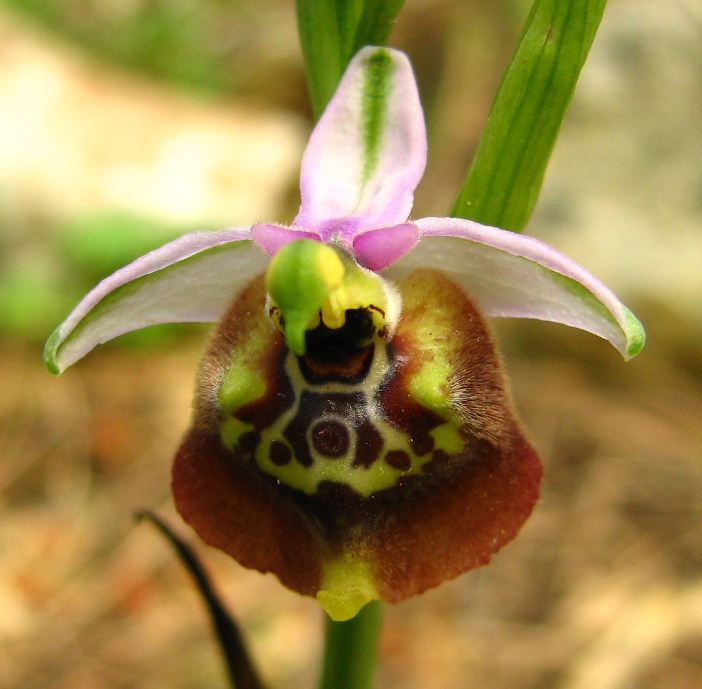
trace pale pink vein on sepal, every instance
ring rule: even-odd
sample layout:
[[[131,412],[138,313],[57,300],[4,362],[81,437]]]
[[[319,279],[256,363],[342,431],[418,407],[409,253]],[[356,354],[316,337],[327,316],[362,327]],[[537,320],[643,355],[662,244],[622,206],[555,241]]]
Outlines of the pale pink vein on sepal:
[[[365,230],[391,226],[406,221],[412,206],[414,191],[422,176],[426,162],[426,132],[423,113],[411,66],[406,56],[400,52],[381,48],[368,47],[361,50],[350,63],[335,94],[312,133],[302,161],[300,186],[302,201],[300,211],[293,225],[320,230],[324,242],[336,234],[344,245],[350,245],[355,234]],[[394,64],[386,110],[378,161],[369,179],[364,182],[364,115],[362,97],[366,64],[378,50],[385,50]]]
[[[270,256],[274,256],[281,247],[293,241],[300,239],[312,239],[318,241],[322,241],[321,233],[300,228],[282,226],[274,223],[256,223],[251,228],[251,237],[261,248],[265,252]]]
[[[374,230],[370,230],[356,236],[353,241],[353,248],[357,260],[365,267],[375,271],[383,269],[411,250],[417,243],[419,236],[419,229],[412,223],[404,223],[395,226]]]
[[[435,268],[450,274],[463,285],[476,300],[486,315],[498,317],[521,317],[558,322],[594,333],[608,340],[623,354],[627,349],[627,309],[606,286],[576,262],[535,238],[456,218],[425,218],[414,221],[420,231],[420,239],[416,247],[391,267],[392,272],[403,273],[418,266]],[[557,277],[566,276],[583,286],[594,298],[594,303],[580,298]]]
[[[97,345],[125,333],[151,325],[169,322],[207,322],[217,320],[233,296],[237,287],[265,269],[268,259],[262,250],[251,240],[249,228],[233,228],[216,232],[196,232],[187,234],[148,253],[106,278],[85,296],[52,336],[46,355],[60,371],[78,360]],[[137,290],[112,304],[71,341],[71,335],[90,315],[92,319],[107,297],[126,285],[149,275],[155,276],[145,290]],[[247,248],[243,261],[233,261],[231,256],[212,256],[206,251],[229,244],[240,249]],[[200,256],[208,262],[207,266],[192,266],[185,260]],[[159,273],[168,278],[164,284],[159,278]],[[167,284],[168,290],[158,289]]]

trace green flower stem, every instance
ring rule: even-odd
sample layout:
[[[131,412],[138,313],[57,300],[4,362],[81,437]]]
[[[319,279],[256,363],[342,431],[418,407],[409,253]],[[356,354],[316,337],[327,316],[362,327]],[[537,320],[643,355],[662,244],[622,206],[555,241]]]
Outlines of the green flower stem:
[[[313,108],[317,119],[333,95],[350,60],[359,49],[366,45],[385,45],[397,15],[404,4],[404,0],[296,0],[298,27]]]
[[[562,122],[603,13],[606,0],[536,0],[532,9],[512,60],[503,78],[492,106],[487,123],[472,164],[452,211],[452,215],[515,231],[521,231],[527,223],[538,198],[546,168]]]
[[[369,689],[371,685],[382,621],[382,604],[378,601],[371,601],[353,618],[344,622],[327,621],[326,640],[323,669],[319,689]]]

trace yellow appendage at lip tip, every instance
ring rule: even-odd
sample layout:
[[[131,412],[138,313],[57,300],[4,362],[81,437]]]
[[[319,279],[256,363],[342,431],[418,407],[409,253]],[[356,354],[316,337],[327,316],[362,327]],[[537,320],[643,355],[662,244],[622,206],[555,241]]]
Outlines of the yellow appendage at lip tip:
[[[362,560],[357,560],[349,555],[324,564],[322,587],[316,596],[317,600],[332,620],[340,622],[352,619],[369,601],[379,598],[372,581],[372,576],[368,564]]]

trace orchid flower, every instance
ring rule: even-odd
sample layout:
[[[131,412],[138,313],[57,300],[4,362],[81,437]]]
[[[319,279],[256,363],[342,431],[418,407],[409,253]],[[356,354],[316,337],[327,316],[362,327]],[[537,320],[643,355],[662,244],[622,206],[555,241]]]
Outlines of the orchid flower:
[[[50,370],[59,373],[97,345],[126,332],[164,322],[219,321],[199,374],[192,425],[176,456],[173,474],[174,497],[180,513],[208,543],[228,553],[246,567],[274,573],[290,589],[316,597],[334,620],[350,619],[371,598],[399,602],[482,564],[515,535],[537,500],[542,466],[514,417],[484,316],[529,317],[575,326],[607,339],[628,359],[643,347],[645,333],[636,318],[603,284],[571,260],[536,239],[457,218],[408,219],[426,160],[426,130],[416,84],[408,58],[393,49],[366,47],[355,56],[311,137],[301,165],[301,209],[290,227],[267,223],[217,232],[193,232],[167,244],[108,277],[89,293],[48,340],[44,357]]]

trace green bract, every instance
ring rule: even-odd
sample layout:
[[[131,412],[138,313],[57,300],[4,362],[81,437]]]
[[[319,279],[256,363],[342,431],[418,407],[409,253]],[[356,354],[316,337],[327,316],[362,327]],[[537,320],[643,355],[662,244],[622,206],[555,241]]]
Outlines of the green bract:
[[[607,0],[535,0],[517,49],[503,78],[491,109],[485,129],[467,176],[452,210],[452,215],[516,231],[524,228],[535,206],[553,147],[604,10]]]

